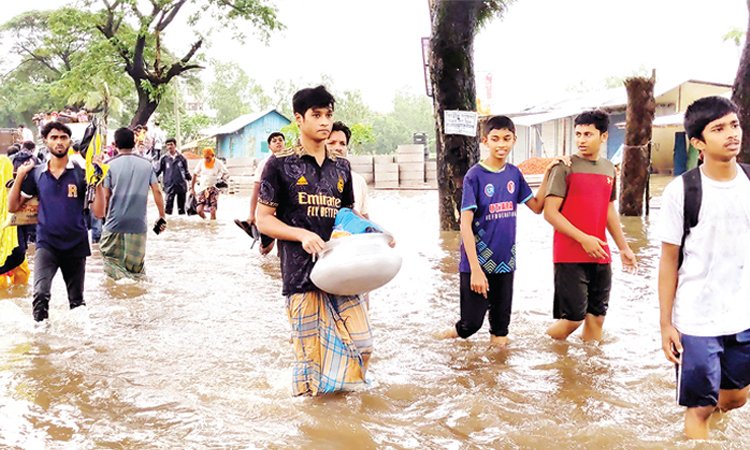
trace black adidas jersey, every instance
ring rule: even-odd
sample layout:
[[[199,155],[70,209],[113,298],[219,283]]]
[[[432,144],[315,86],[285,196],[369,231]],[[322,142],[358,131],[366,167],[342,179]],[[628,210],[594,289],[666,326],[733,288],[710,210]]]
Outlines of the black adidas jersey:
[[[341,208],[353,208],[354,201],[350,163],[329,153],[320,166],[313,156],[307,153],[300,144],[281,152],[269,159],[263,171],[260,184],[259,203],[275,208],[277,218],[289,226],[303,228],[316,233],[325,241],[329,241],[334,225],[336,215]],[[312,257],[303,248],[300,242],[279,241],[279,247],[283,280],[283,296],[313,291],[317,289],[310,280],[309,276],[313,266]]]

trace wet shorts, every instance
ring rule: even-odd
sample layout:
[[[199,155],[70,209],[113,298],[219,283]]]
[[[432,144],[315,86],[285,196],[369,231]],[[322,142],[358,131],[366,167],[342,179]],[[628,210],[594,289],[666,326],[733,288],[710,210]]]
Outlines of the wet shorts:
[[[553,315],[555,319],[565,319],[571,321],[583,321],[588,313],[597,316],[606,316],[611,285],[611,269],[610,264],[587,263],[554,263],[554,281],[555,291],[554,296]]]
[[[720,390],[728,390],[743,389],[750,384],[750,329],[733,335],[714,337],[701,337],[686,335],[680,336],[683,349],[681,365],[676,365],[677,375],[677,400],[680,405],[688,407],[713,406],[717,405]]]

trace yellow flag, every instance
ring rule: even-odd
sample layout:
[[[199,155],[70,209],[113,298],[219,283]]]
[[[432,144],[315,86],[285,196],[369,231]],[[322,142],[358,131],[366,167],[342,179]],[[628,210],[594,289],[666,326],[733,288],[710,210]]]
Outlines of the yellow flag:
[[[101,169],[101,173],[97,173],[95,166],[92,161],[94,156],[102,153],[102,140],[98,128],[89,145],[86,154],[86,180],[89,185],[97,185],[102,181],[107,171],[109,166],[104,164],[100,164]]]

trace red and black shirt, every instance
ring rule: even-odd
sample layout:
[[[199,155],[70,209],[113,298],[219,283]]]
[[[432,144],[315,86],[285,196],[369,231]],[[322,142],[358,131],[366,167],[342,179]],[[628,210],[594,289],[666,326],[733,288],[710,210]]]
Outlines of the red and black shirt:
[[[327,150],[326,157],[321,165],[300,144],[270,157],[263,171],[260,182],[259,203],[275,208],[277,218],[289,226],[303,228],[317,234],[325,241],[329,240],[334,226],[336,215],[341,208],[353,208],[354,199],[350,163],[345,159],[336,157]],[[279,240],[279,247],[283,284],[282,295],[289,295],[317,290],[308,277],[314,265],[311,255],[304,250],[300,242]]]
[[[563,201],[560,212],[571,224],[584,233],[594,236],[606,242],[606,231],[609,202],[616,200],[616,169],[610,161],[602,157],[593,162],[573,154],[570,167],[563,164],[556,165],[550,172],[547,190],[547,196],[563,197]],[[554,234],[553,261],[557,263],[595,263],[606,264],[611,262],[611,254],[609,246],[605,247],[608,257],[604,259],[589,258],[580,243],[556,230]]]

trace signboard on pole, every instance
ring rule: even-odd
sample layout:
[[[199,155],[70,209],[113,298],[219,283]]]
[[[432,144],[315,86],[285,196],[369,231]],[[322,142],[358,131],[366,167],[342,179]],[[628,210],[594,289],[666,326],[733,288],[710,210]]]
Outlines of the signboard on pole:
[[[478,113],[473,111],[446,110],[444,113],[444,134],[462,135],[474,137],[477,135],[478,117]]]

